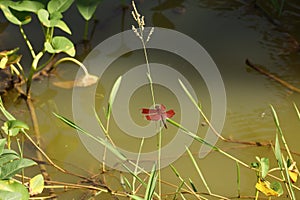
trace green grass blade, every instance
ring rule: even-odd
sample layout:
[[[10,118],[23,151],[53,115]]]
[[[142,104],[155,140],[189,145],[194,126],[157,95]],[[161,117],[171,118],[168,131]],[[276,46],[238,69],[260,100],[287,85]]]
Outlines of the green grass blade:
[[[170,166],[172,170],[178,178],[179,176],[180,178],[180,174],[179,173],[173,165],[170,165]],[[184,181],[183,180],[183,182],[184,182]]]
[[[146,191],[144,200],[152,200],[153,195],[155,190],[157,178],[156,169],[156,165],[154,164],[152,169],[150,177],[148,182]]]
[[[210,147],[214,150],[220,150],[217,147],[205,141],[205,140],[193,133],[192,133],[189,131],[184,127],[178,123],[174,121],[173,120],[168,118],[167,120],[166,118],[166,121],[178,128],[182,130],[188,135],[195,139],[197,141]]]
[[[197,192],[198,191],[195,185],[191,179],[189,177],[189,182],[194,192]]]
[[[184,181],[181,181],[181,182],[177,189],[176,188],[176,192],[173,198],[173,200],[176,200],[178,195],[180,192],[184,184]]]
[[[197,163],[193,156],[188,147],[186,147],[187,153],[188,151],[189,156],[191,159],[194,166],[195,167],[198,174],[206,188],[209,194],[211,194],[211,192],[210,188],[209,188],[207,183]],[[196,190],[195,192],[197,192]],[[193,188],[194,190],[194,187]]]
[[[281,170],[283,166],[282,155],[279,142],[278,138],[278,134],[276,134],[275,147],[275,156],[277,161],[280,168]]]
[[[122,77],[121,75],[115,82],[112,88],[109,99],[108,103],[108,107],[106,113],[106,118],[109,119],[111,114],[112,106],[113,102],[114,102],[116,95],[121,83]]]
[[[96,109],[94,107],[94,113],[97,120],[101,128],[106,135],[107,133],[107,131],[104,126],[100,118],[97,113]]]
[[[295,109],[298,117],[300,121],[300,112],[296,104],[294,102],[293,104]]]
[[[236,162],[237,174],[237,183],[238,197],[240,197],[240,167],[238,162]]]
[[[147,187],[147,184],[136,174],[129,168],[124,164],[122,166],[134,177],[145,187]]]
[[[286,141],[284,136],[283,133],[282,129],[281,129],[278,117],[276,112],[273,106],[271,105],[270,105],[274,121],[278,131],[281,137],[281,139],[288,154],[289,157],[293,162],[294,160],[291,153]]]
[[[125,191],[127,191],[127,186],[131,191],[132,189],[132,187],[130,183],[126,177],[121,173],[120,174],[120,183],[122,187],[124,190]]]
[[[296,199],[293,188],[291,181],[289,177],[288,168],[286,161],[285,162],[284,158],[282,158],[283,162],[284,168],[286,175],[287,178],[286,178],[289,188],[289,190],[291,194],[291,198],[292,200],[296,200]]]
[[[101,144],[111,151],[111,152],[121,160],[123,161],[127,161],[127,159],[122,153],[118,151],[118,149],[113,146],[112,145],[112,144],[102,138],[98,137],[96,137],[86,131],[77,125],[75,123],[60,115],[55,113],[53,113],[56,117],[71,127],[93,139]]]
[[[198,106],[198,104],[191,94],[186,87],[179,78],[178,80],[181,86],[190,99],[197,108]]]

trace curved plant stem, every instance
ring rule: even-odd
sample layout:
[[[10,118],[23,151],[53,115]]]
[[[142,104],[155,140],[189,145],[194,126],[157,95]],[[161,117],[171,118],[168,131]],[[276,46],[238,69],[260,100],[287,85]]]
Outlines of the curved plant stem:
[[[83,69],[83,70],[85,74],[85,75],[89,75],[88,71],[84,65],[84,64],[77,60],[77,59],[70,57],[66,57],[59,59],[53,66],[54,68],[59,64],[66,61],[70,61],[76,64]]]

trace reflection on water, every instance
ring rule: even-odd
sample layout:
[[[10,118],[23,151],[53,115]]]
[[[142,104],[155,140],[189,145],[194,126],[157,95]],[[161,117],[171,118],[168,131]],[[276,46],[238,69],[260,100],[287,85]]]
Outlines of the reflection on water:
[[[244,62],[247,57],[254,62],[264,65],[267,70],[299,88],[300,61],[299,50],[300,30],[299,26],[300,18],[299,12],[300,6],[297,0],[286,1],[286,5],[281,17],[273,17],[279,25],[272,23],[261,9],[256,7],[251,0],[241,0],[219,1],[212,0],[187,1],[179,0],[173,1],[140,1],[138,6],[144,15],[149,26],[157,26],[175,29],[190,36],[205,47],[216,63],[221,73],[226,89],[228,105],[226,122],[222,135],[244,141],[274,141],[276,131],[268,104],[273,104],[278,112],[283,130],[292,151],[300,152],[299,137],[300,123],[292,106],[293,101],[300,107],[300,94],[293,93],[272,80],[248,68]],[[52,83],[59,81],[69,81],[74,79],[77,68],[68,64],[63,64],[57,70],[57,75],[35,82],[33,88],[33,95],[43,138],[44,148],[50,156],[56,160],[61,166],[86,175],[98,173],[100,168],[99,162],[89,154],[82,144],[75,131],[59,122],[51,113],[56,112],[72,119],[72,90],[58,88]],[[124,29],[130,29],[133,22],[129,11],[120,6],[119,1],[103,1],[96,14],[97,24],[91,29],[93,36],[86,49],[96,46],[100,42]],[[232,196],[236,195],[235,177],[236,173],[235,164],[216,153],[211,153],[206,158],[198,161],[212,190],[224,195]],[[163,63],[177,70],[186,77],[194,88],[206,114],[210,116],[210,101],[209,94],[201,76],[190,66],[188,62],[169,53],[158,50],[149,50],[149,58],[151,62]],[[136,51],[123,56],[110,66],[100,79],[95,99],[97,112],[103,114],[102,109],[106,104],[109,92],[115,78],[134,67],[144,63],[143,51]],[[218,145],[248,163],[255,161],[255,155],[273,157],[271,149],[265,147],[253,148],[245,147],[241,145],[225,144],[219,141]],[[135,122],[140,125],[148,125],[138,109],[152,104],[147,86],[138,88],[130,102],[130,112]],[[129,150],[134,151],[138,150],[140,140],[123,134],[118,126],[112,127],[113,138],[122,149],[130,146]],[[174,164],[178,171],[185,172],[185,176],[194,177],[193,181],[200,189],[203,185],[198,179],[189,157],[185,155]],[[10,25],[0,34],[3,39],[0,44],[1,49],[8,48],[13,48],[23,43],[17,34],[13,40],[6,32],[13,33],[17,32],[17,28]],[[168,100],[168,106],[178,112],[180,108],[174,95],[168,88],[156,86],[157,98],[162,102]],[[5,97],[5,102],[9,110],[30,124],[26,107],[21,103],[12,102],[10,98],[15,95]],[[76,16],[67,15],[66,19],[73,28],[73,42],[82,41],[82,29],[78,28],[84,26],[84,21]],[[252,172],[243,171],[242,186],[242,194],[247,195],[254,195],[253,188],[256,178]],[[121,190],[117,181],[118,173],[110,172],[106,177],[108,183],[115,183],[113,188]],[[166,168],[163,172],[163,176],[167,181],[176,183],[178,180],[170,169]],[[156,148],[156,137],[151,137],[145,144],[145,152],[150,151]],[[173,138],[174,127],[170,127],[163,139],[164,146]],[[75,181],[69,177],[62,177],[58,172],[53,172],[53,179]],[[61,194],[63,198],[76,198],[76,195],[81,196],[81,192]],[[190,150],[197,156],[200,144],[193,143]],[[35,32],[39,27],[27,29],[29,35],[35,36]],[[206,132],[207,126],[201,126],[198,131],[201,136]],[[22,47],[25,57],[24,61],[28,63],[26,47]],[[88,53],[79,48],[82,58]],[[175,115],[175,120],[180,120],[180,112]],[[102,196],[98,199],[111,199],[110,196]],[[165,188],[164,192],[172,192],[171,188]],[[34,43],[38,43],[42,39],[37,39]],[[70,12],[76,12],[74,7]],[[85,107],[94,105],[81,105]]]

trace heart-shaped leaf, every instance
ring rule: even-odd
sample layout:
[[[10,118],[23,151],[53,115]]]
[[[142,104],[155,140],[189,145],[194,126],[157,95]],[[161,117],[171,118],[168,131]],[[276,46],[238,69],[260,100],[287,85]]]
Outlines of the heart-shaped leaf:
[[[21,11],[24,11],[36,13],[41,9],[44,8],[44,5],[41,3],[37,1],[32,1],[26,0],[28,1],[17,1],[15,2],[11,1],[11,4],[10,2],[9,7],[15,10],[23,12]]]
[[[71,34],[71,31],[64,21],[63,21],[59,19],[63,16],[60,13],[56,12],[54,12],[56,13],[50,16],[53,18],[49,19],[49,17],[50,15],[48,11],[44,9],[40,9],[38,12],[38,17],[40,21],[44,26],[49,27],[55,27],[59,28],[65,32],[69,34]]]
[[[3,125],[2,128],[4,132],[8,135],[12,136],[16,136],[22,129],[24,129],[28,130],[29,128],[27,124],[19,120],[8,120],[10,121],[6,121]]]
[[[49,12],[49,13],[60,12],[61,12],[61,13],[66,11],[71,6],[74,1],[75,0],[52,0],[48,3],[47,8]]]
[[[71,34],[71,31],[64,21],[55,19],[51,19],[50,22],[50,27],[55,27],[59,28],[63,31],[69,34]]]
[[[77,0],[76,3],[76,5],[80,13],[85,20],[90,20],[96,10],[97,7],[102,0]]]
[[[21,12],[10,10],[7,5],[0,2],[0,7],[4,14],[4,15],[8,21],[16,25],[24,25],[30,22],[31,21],[31,17],[28,13],[24,12]]]
[[[49,14],[48,11],[44,9],[41,9],[37,12],[38,18],[43,25],[47,27],[51,27],[50,26]]]
[[[51,43],[47,42],[45,42],[44,46],[46,51],[52,54],[54,53],[58,53],[62,52],[66,53],[71,56],[75,56],[75,48],[73,44],[68,38],[61,36],[57,36],[53,38]]]

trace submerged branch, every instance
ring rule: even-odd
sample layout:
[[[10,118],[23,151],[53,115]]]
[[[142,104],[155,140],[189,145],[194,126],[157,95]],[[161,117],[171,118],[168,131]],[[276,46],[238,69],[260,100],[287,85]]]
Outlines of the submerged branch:
[[[274,80],[290,90],[295,92],[300,93],[300,88],[298,88],[285,81],[274,75],[270,73],[258,66],[259,65],[254,64],[247,59],[246,59],[245,63],[250,67],[254,69],[264,75]]]

